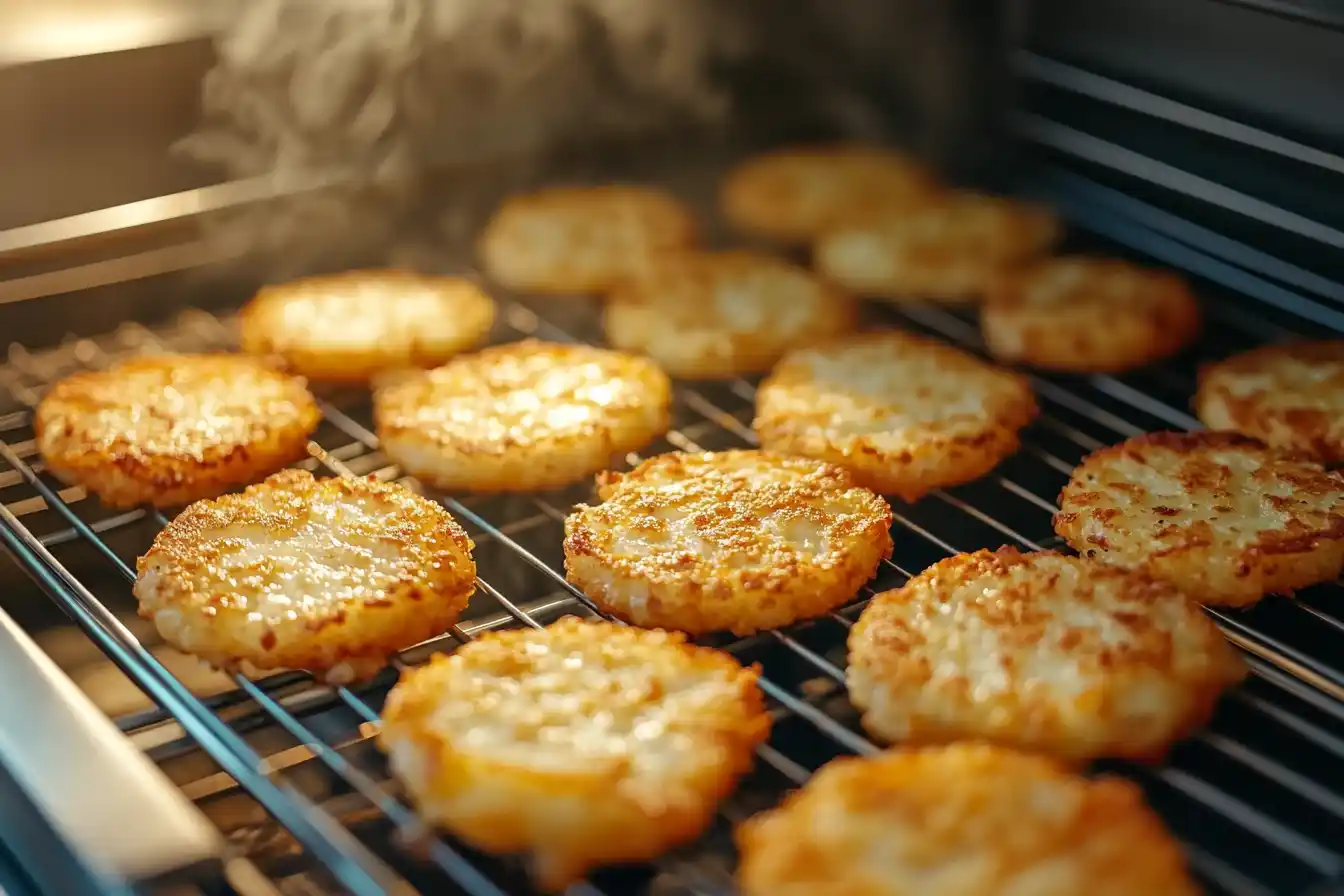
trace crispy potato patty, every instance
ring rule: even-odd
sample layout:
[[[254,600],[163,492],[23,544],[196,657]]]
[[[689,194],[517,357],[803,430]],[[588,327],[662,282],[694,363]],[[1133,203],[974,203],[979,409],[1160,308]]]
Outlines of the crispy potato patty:
[[[649,356],[673,376],[684,378],[728,377],[766,372],[787,350],[838,336],[852,329],[858,315],[854,299],[822,281],[804,268],[763,253],[738,250],[719,252],[680,253],[656,264],[648,275],[611,294],[602,323],[611,346]]]
[[[697,633],[725,630],[744,635],[819,615],[850,601],[892,550],[890,510],[879,496],[856,485],[844,470],[816,461],[743,450],[700,454],[669,454],[649,459],[627,474],[609,473],[599,479],[600,506],[578,506],[565,523],[565,562],[568,579],[606,611],[634,624]]]
[[[1053,259],[1003,276],[993,284],[980,316],[986,347],[998,360],[1052,370],[1076,372],[1121,372],[1174,354],[1198,336],[1201,320],[1199,304],[1183,279],[1172,272],[1151,270],[1116,260],[1081,257]]]
[[[320,421],[319,409],[302,380],[283,374],[250,357],[222,354],[157,356],[132,359],[102,371],[78,373],[56,383],[37,406],[34,417],[35,438],[48,470],[65,482],[81,484],[111,507],[127,507],[143,504],[169,508],[216,495],[266,475],[306,454],[307,440]]]
[[[388,697],[379,743],[424,818],[478,847],[495,853],[527,853],[541,888],[559,891],[598,865],[646,860],[698,836],[751,763],[754,748],[766,738],[770,725],[755,674],[724,653],[687,644],[680,634],[635,629],[604,622],[586,622],[570,617],[540,630],[528,629],[486,634],[448,656],[436,655],[427,666],[408,670]]]
[[[834,229],[818,239],[813,251],[818,272],[857,294],[896,301],[921,300],[963,301],[981,298],[1004,271],[1049,249],[1058,240],[1061,228],[1054,214],[1045,209],[1004,198],[961,193],[907,212],[877,216]]]
[[[1049,760],[984,745],[960,744],[945,747],[903,750],[868,758],[842,758],[829,763],[779,808],[758,815],[738,829],[741,896],[1140,896],[1198,896],[1200,890],[1188,874],[1180,848],[1145,802],[1137,785],[1115,778],[1086,779]]]
[[[841,145],[777,150],[749,158],[729,173],[720,191],[723,214],[733,226],[742,231],[782,243],[806,243],[837,226],[882,211],[904,211],[925,202],[937,189],[929,174],[908,159],[885,149]]]
[[[303,470],[285,470],[242,492],[192,504],[159,533],[149,551],[138,560],[135,590],[141,612],[170,644],[221,669],[251,672],[301,668],[332,684],[344,684],[376,674],[393,653],[445,632],[457,619],[474,590],[475,573],[470,540],[445,509],[399,485],[370,479],[338,478],[319,480]]]
[[[588,346],[528,340],[486,349],[378,391],[375,397],[375,421],[384,451],[408,473],[437,488],[451,491],[522,492],[555,489],[594,474],[620,455],[639,450],[666,431],[669,424],[671,381],[653,362],[643,358]]]
[[[1103,757],[1156,758],[1175,740],[1207,721],[1222,690],[1244,676],[1245,664],[1206,614],[1172,585],[1089,560],[1047,552],[1023,554],[1011,548],[957,555],[937,563],[899,589],[876,595],[850,633],[847,678],[852,703],[863,711],[865,728],[884,740],[910,744],[982,740],[1077,761]]]
[[[1307,454],[1326,464],[1344,463],[1344,339],[1271,345],[1237,355],[1201,369],[1195,407],[1200,420],[1211,429],[1236,431],[1276,447]]]
[[[509,289],[539,293],[570,294],[599,294],[642,272],[650,261],[666,251],[685,248],[696,242],[696,223],[690,210],[669,193],[650,187],[613,185],[594,187],[553,187],[507,200],[487,224],[478,242],[478,253],[489,277]]]
[[[1252,604],[1268,593],[1284,593],[1338,577],[1344,568],[1344,474],[1329,472],[1313,462],[1271,449],[1256,441],[1231,433],[1150,433],[1095,452],[1084,459],[1060,494],[1054,530],[1081,554],[1171,582],[1193,599],[1207,604],[1241,606]]]
[[[362,383],[385,371],[436,366],[477,344],[489,331],[494,319],[494,302],[472,283],[461,278],[424,275],[398,270],[363,270],[309,278],[263,288],[242,311],[240,317],[243,350],[255,355],[279,358],[288,369],[314,380]]]
[[[1019,448],[1019,431],[1037,415],[1036,403],[1027,381],[1014,373],[996,368],[949,345],[895,331],[862,335],[792,352],[782,360],[758,390],[754,428],[763,448],[827,461],[850,469],[862,485],[912,502],[930,490],[978,479]]]

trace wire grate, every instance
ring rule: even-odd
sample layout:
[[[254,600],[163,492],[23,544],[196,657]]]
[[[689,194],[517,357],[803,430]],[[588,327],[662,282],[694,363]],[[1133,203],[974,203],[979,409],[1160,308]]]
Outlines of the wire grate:
[[[266,832],[289,845],[261,865],[276,877],[316,872],[342,891],[359,894],[421,890],[485,895],[522,892],[517,867],[484,857],[424,829],[390,782],[371,742],[390,675],[357,689],[320,687],[303,674],[285,673],[254,681],[237,675],[223,693],[197,697],[57,555],[83,545],[116,574],[124,600],[135,557],[119,538],[129,532],[143,549],[166,518],[153,510],[109,514],[76,489],[49,482],[35,453],[26,409],[0,416],[0,491],[5,545],[126,673],[163,708],[119,721],[169,768],[198,755],[183,733],[218,763],[203,774],[181,774],[182,784],[203,806],[231,805],[245,793],[274,821],[248,826],[254,848]],[[1322,586],[1293,601],[1271,599],[1251,611],[1213,613],[1232,641],[1247,653],[1254,673],[1207,730],[1181,745],[1163,766],[1107,766],[1137,780],[1186,844],[1193,866],[1212,891],[1236,894],[1307,893],[1344,872],[1344,678],[1336,659],[1344,626],[1336,586]],[[949,552],[995,546],[1058,547],[1049,525],[1055,495],[1082,454],[1145,429],[1194,426],[1183,405],[1193,386],[1193,367],[1185,363],[1127,377],[1035,378],[1045,415],[1029,432],[1023,450],[978,484],[937,492],[915,505],[895,507],[896,552],[871,587],[891,588]],[[603,872],[573,893],[732,893],[729,826],[780,797],[833,755],[874,752],[843,696],[844,637],[872,589],[854,604],[817,621],[745,639],[710,639],[746,661],[760,661],[777,728],[754,773],[701,844],[642,870]],[[593,613],[596,609],[565,581],[559,566],[560,524],[573,502],[590,497],[585,486],[546,495],[480,498],[439,496],[478,541],[479,592],[470,615],[441,638],[407,651],[399,664],[411,664],[497,626],[544,624],[567,612]],[[11,395],[30,408],[53,379],[80,368],[105,366],[127,353],[231,348],[235,334],[227,321],[191,310],[162,332],[131,323],[104,340],[76,340],[45,354],[15,348],[0,376]],[[678,389],[674,430],[648,453],[748,446],[754,383],[741,381]],[[322,398],[325,419],[304,465],[334,475],[396,476],[368,425],[367,402],[335,392]],[[594,333],[592,307],[509,301],[497,338],[589,339]],[[902,308],[897,323],[978,350],[975,322],[941,307]],[[1259,339],[1244,303],[1212,312],[1219,354]]]

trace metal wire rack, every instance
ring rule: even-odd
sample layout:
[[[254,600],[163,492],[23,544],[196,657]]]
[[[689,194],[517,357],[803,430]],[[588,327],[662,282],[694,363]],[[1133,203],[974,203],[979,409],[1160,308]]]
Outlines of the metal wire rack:
[[[421,889],[479,894],[520,893],[523,881],[512,864],[486,858],[425,830],[391,785],[370,743],[388,680],[357,689],[320,687],[301,674],[233,679],[234,690],[202,699],[171,674],[112,608],[115,600],[95,594],[57,555],[74,544],[89,545],[126,587],[133,577],[133,554],[112,539],[131,532],[143,547],[166,518],[145,509],[113,514],[46,478],[31,439],[27,411],[20,409],[0,418],[1,489],[0,534],[10,550],[134,681],[164,709],[120,721],[133,738],[155,732],[153,753],[170,769],[196,752],[176,733],[176,725],[219,765],[181,783],[208,810],[253,800],[270,819],[233,828],[234,841],[264,856],[270,874],[363,895]],[[1292,601],[1273,599],[1246,613],[1214,613],[1230,639],[1247,653],[1255,675],[1230,698],[1212,727],[1183,744],[1165,765],[1111,767],[1138,780],[1187,846],[1192,865],[1212,891],[1239,894],[1307,893],[1344,873],[1344,673],[1334,660],[1344,627],[1336,587],[1328,585]],[[1195,426],[1181,406],[1192,385],[1189,363],[1127,377],[1034,381],[1045,412],[1019,454],[978,484],[936,493],[915,506],[896,505],[896,551],[871,588],[891,587],[945,554],[989,545],[1055,546],[1049,523],[1054,496],[1081,454],[1144,429]],[[777,728],[754,773],[704,842],[645,869],[604,873],[572,891],[583,896],[620,892],[732,892],[728,827],[779,797],[831,756],[874,752],[843,697],[844,634],[863,605],[863,599],[822,620],[744,640],[715,642],[747,661],[760,661]],[[441,639],[406,652],[399,666],[501,625],[540,626],[567,612],[592,613],[593,607],[565,582],[558,564],[561,520],[586,487],[553,494],[511,498],[441,498],[477,539],[480,583],[473,613]],[[129,324],[107,339],[74,341],[46,354],[15,348],[2,375],[9,392],[30,407],[49,382],[75,369],[104,366],[124,353],[228,348],[234,343],[230,324],[204,311],[188,311],[164,331]],[[675,425],[660,450],[710,450],[749,444],[753,383],[742,380],[678,390]],[[346,393],[322,396],[326,422],[311,446],[308,466],[336,475],[396,476],[367,425],[367,405]],[[585,304],[508,302],[496,338],[592,336],[593,309]],[[905,308],[897,323],[977,349],[974,322],[943,308]],[[1234,303],[1209,324],[1224,351],[1255,341]]]

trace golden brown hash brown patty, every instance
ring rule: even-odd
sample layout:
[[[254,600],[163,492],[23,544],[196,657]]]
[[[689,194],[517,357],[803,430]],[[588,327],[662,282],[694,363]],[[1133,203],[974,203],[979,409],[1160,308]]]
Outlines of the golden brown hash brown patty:
[[[1165,433],[1141,435],[1085,457],[1060,495],[1054,530],[1078,551],[1097,560],[1167,580],[1198,601],[1209,604],[1239,606],[1252,604],[1268,593],[1285,593],[1337,577],[1344,568],[1344,476],[1233,433]]]
[[[541,630],[526,629],[485,634],[449,656],[436,655],[427,666],[407,670],[387,700],[379,742],[423,817],[477,847],[495,853],[526,852],[540,887],[557,892],[599,865],[647,860],[698,836],[751,763],[753,751],[767,736],[770,725],[754,670],[744,669],[728,654],[688,644],[682,635],[633,629],[604,622],[584,622],[570,617]]]
[[[435,487],[450,491],[519,492],[549,490],[578,481],[608,466],[615,457],[641,449],[668,429],[672,387],[666,375],[649,359],[589,346],[527,340],[482,350],[378,391],[374,403],[377,430],[386,454],[410,474]]]
[[[393,653],[445,632],[457,619],[474,590],[475,568],[470,539],[444,509],[399,485],[368,479],[338,478],[318,480],[303,470],[285,470],[240,493],[192,504],[159,533],[149,551],[138,560],[135,593],[142,613],[171,645],[224,670],[259,671],[302,668],[331,683],[342,684],[376,674]]]
[[[1001,361],[1026,364],[1044,369],[1079,372],[1121,372],[1177,353],[1198,336],[1201,320],[1199,304],[1183,279],[1175,273],[1147,269],[1116,260],[1082,257],[1050,259],[1020,271],[1004,273],[991,287],[981,314],[981,325],[988,352]]]
[[[508,289],[537,293],[578,294],[603,293],[642,271],[651,260],[667,251],[690,247],[696,240],[697,227],[692,212],[668,192],[649,187],[610,185],[593,187],[567,186],[553,187],[507,199],[486,226],[479,239],[478,253],[489,276]]]
[[[1209,720],[1221,691],[1244,676],[1246,666],[1212,621],[1174,586],[1132,572],[1053,552],[1023,554],[1012,548],[958,555],[938,562],[899,589],[876,595],[850,633],[847,679],[851,700],[862,712],[865,728],[886,741],[909,744],[980,740],[1073,760],[1113,757],[1144,759],[1160,757],[1171,743]]]
[[[1194,406],[1201,421],[1211,429],[1235,431],[1277,447],[1307,454],[1326,464],[1344,463],[1344,340],[1304,341],[1261,347],[1205,367],[1201,372]]]
[[[333,275],[311,277],[263,288],[240,313],[242,347],[251,354],[278,358],[288,369],[314,380],[362,383],[387,370],[432,367],[477,344],[489,331],[494,319],[494,302],[476,286],[463,278],[424,275],[400,270],[356,270]]]
[[[830,763],[776,809],[760,814],[739,828],[737,838],[741,855],[738,876],[742,896],[1138,896],[1198,896],[1200,890],[1187,872],[1180,847],[1145,803],[1137,785],[1115,778],[1086,779],[1049,760],[982,745],[960,744],[946,747],[896,751],[868,758],[841,758]]]
[[[680,253],[659,262],[642,278],[613,293],[605,308],[603,323],[609,343],[616,348],[646,355],[657,361],[670,375],[683,378],[729,377],[766,372],[787,350],[838,336],[854,328],[858,311],[856,301],[797,265],[766,254],[742,250]]]
[[[111,507],[131,507],[142,503],[168,508],[213,496],[266,475],[306,454],[308,438],[320,421],[319,409],[303,381],[270,368],[250,357],[222,354],[155,356],[128,360],[105,370],[75,374],[56,383],[37,406],[34,418],[36,442],[49,471],[65,482],[82,485]]]
[[[785,243],[805,243],[842,224],[883,211],[904,211],[923,203],[938,189],[928,174],[909,159],[889,151],[870,147],[840,145],[776,150],[749,159],[729,173],[721,189],[721,207],[728,222],[741,231]]]
[[[609,473],[599,479],[599,506],[577,506],[565,523],[565,563],[568,579],[605,610],[636,625],[677,629],[697,634],[725,630],[744,635],[819,615],[849,602],[892,550],[890,510],[880,497],[856,485],[843,469],[811,460],[742,450],[700,454],[665,454],[645,461],[627,474]]]
[[[1059,220],[1049,210],[999,197],[959,193],[909,211],[873,217],[840,227],[821,236],[814,246],[814,263],[819,273],[859,295],[896,301],[917,300],[963,301],[981,298],[1003,271],[1048,250],[1060,237]]]
[[[1019,447],[1019,431],[1035,417],[1038,408],[1027,380],[1014,373],[997,368],[948,345],[906,333],[893,331],[860,335],[789,353],[758,389],[753,427],[764,449],[824,460],[850,469],[862,485],[912,502],[933,489],[968,482],[986,474]]]

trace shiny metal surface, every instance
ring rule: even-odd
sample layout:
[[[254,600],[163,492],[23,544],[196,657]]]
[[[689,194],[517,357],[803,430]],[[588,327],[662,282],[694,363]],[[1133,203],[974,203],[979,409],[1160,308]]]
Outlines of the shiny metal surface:
[[[0,4],[0,122],[0,171],[6,171],[4,192],[0,192],[0,229],[30,224],[204,185],[219,179],[219,172],[169,154],[169,147],[192,128],[198,115],[200,82],[215,57],[208,37],[235,13],[238,0],[7,0]]]
[[[65,58],[147,48],[209,36],[230,21],[239,6],[238,0],[212,0],[205,2],[190,0],[7,0],[0,8],[0,67]]]
[[[57,667],[7,614],[0,610],[0,676],[6,684],[0,695],[0,756],[4,757],[6,799],[0,817],[9,821],[10,847],[34,879],[60,893],[110,892],[177,879],[217,877],[222,871],[223,840],[217,830]],[[37,827],[15,826],[23,802],[51,822],[58,842],[43,844]],[[137,816],[134,824],[127,824],[131,811]]]

